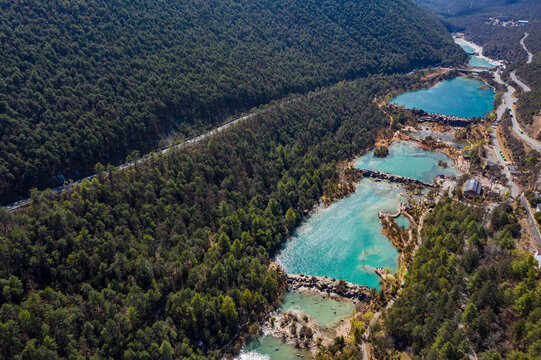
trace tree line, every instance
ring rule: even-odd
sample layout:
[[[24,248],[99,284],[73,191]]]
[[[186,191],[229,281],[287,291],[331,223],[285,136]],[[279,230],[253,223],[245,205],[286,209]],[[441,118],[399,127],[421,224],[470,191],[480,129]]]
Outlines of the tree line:
[[[385,317],[380,331],[376,331],[372,340],[377,358],[385,358],[399,351],[407,351],[416,358],[433,359],[467,359],[473,351],[479,359],[487,360],[506,359],[537,359],[541,354],[541,336],[539,318],[541,283],[533,256],[513,250],[516,242],[520,240],[520,227],[511,204],[502,204],[491,212],[488,229],[483,224],[484,207],[473,207],[448,199],[436,206],[433,213],[425,221],[423,229],[424,238],[406,278],[406,285],[403,292]]]
[[[185,1],[123,0],[112,3],[99,1],[15,1],[1,0],[0,5],[0,32],[2,65],[0,73],[0,200],[8,201],[36,186],[43,187],[61,183],[64,178],[77,177],[89,172],[97,162],[119,162],[132,150],[149,151],[173,130],[182,138],[213,126],[228,116],[292,93],[301,93],[325,85],[374,73],[404,72],[417,67],[461,62],[465,58],[436,19],[406,0],[330,1],[269,0]]]
[[[99,171],[95,180],[83,182],[71,193],[61,195],[59,199],[48,192],[35,193],[29,208],[13,213],[0,210],[0,358],[116,358],[135,359],[158,358],[218,358],[225,350],[238,349],[240,335],[253,332],[259,319],[284,292],[280,273],[268,267],[270,258],[293,230],[304,214],[317,203],[321,195],[337,182],[336,163],[371,145],[378,131],[389,124],[387,117],[371,99],[401,80],[391,77],[384,80],[366,79],[343,83],[312,96],[274,108],[195,146],[154,158],[125,171]]]

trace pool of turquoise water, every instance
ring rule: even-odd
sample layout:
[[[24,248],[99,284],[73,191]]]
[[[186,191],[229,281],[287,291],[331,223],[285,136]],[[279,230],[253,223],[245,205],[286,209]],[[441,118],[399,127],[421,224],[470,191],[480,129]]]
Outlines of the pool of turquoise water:
[[[440,133],[432,131],[422,126],[420,131],[410,133],[409,135],[417,139],[422,140],[429,136],[443,140],[447,141],[453,144],[454,147],[458,147],[462,149],[469,145],[467,142],[461,141],[456,140],[453,133]]]
[[[301,312],[298,314],[302,317],[302,313],[309,315],[313,320],[323,328],[329,328],[335,326],[340,320],[352,315],[355,311],[355,305],[351,302],[345,301],[345,302],[333,300],[318,294],[296,291],[288,291],[280,308],[281,311],[290,311]],[[311,353],[298,349],[291,345],[282,342],[281,340],[269,335],[262,335],[254,340],[250,340],[241,352],[237,360],[260,360],[264,359],[279,360],[288,360],[297,358],[297,354],[302,355],[306,358],[312,358]]]
[[[291,291],[286,293],[284,300],[280,308],[283,311],[299,311],[309,315],[323,328],[328,328],[334,326],[341,320],[353,314],[355,310],[355,306],[352,302],[344,301],[338,301],[327,298],[320,295],[296,291]]]
[[[391,243],[381,232],[381,227],[378,215],[378,211],[382,210],[395,212],[400,202],[404,200],[400,194],[402,189],[399,185],[365,179],[358,184],[356,192],[325,208],[320,209],[299,227],[297,231],[289,238],[281,252],[277,255],[275,260],[286,272],[313,275],[326,276],[375,288],[379,288],[379,278],[373,270],[377,267],[385,267],[396,268],[398,252]]]
[[[496,67],[496,65],[492,64],[486,60],[480,58],[476,56],[471,56],[470,58],[469,65],[474,66],[492,67]]]
[[[264,335],[254,340],[250,340],[237,358],[237,360],[289,360],[296,359],[297,355],[303,355],[303,358],[309,359],[313,358],[310,352],[296,348],[292,345],[284,343],[279,339],[272,336]]]
[[[424,150],[414,142],[410,141],[396,142],[389,146],[389,156],[382,158],[374,156],[372,150],[357,159],[355,164],[357,168],[373,170],[414,178],[428,182],[432,182],[435,175],[459,175],[460,173],[454,168],[452,160],[443,153]],[[437,165],[440,160],[448,163],[447,168],[443,168]]]
[[[402,94],[392,99],[390,102],[395,105],[402,105],[409,109],[420,109],[430,113],[449,115],[469,118],[476,117],[481,117],[492,111],[495,94],[492,88],[487,88],[483,82],[476,79],[464,77],[459,77],[447,80],[439,83],[432,87],[408,92]]]
[[[475,49],[470,46],[466,44],[460,44],[460,45],[464,51],[470,55],[470,58],[469,65],[476,66],[496,67],[492,64],[486,60],[482,59],[477,56],[475,56]]]
[[[379,278],[373,270],[377,267],[396,269],[397,265],[398,253],[389,240],[381,232],[381,226],[378,214],[380,210],[392,212],[396,211],[400,203],[405,201],[401,194],[403,186],[381,181],[379,182],[366,178],[357,185],[357,191],[325,208],[320,208],[297,229],[274,259],[286,272],[313,275],[327,276],[379,289]],[[370,152],[358,158],[355,165],[359,168],[373,169],[427,181],[431,181],[436,174],[459,175],[452,165],[452,160],[440,153],[422,150],[415,142],[400,142],[389,146],[389,156],[385,158],[377,158]],[[440,159],[450,164],[446,169],[436,165]]]
[[[402,215],[401,215],[396,218],[395,217],[395,222],[400,226],[407,228],[411,227],[410,226],[410,223],[408,218]]]
[[[325,208],[319,208],[314,215],[305,221],[287,242],[275,260],[286,272],[328,276],[345,280],[379,289],[379,278],[374,272],[375,267],[396,269],[398,253],[387,238],[381,232],[381,226],[377,213],[381,210],[394,212],[403,198],[400,193],[403,188],[399,185],[365,179],[358,184],[356,192]],[[356,167],[375,166],[379,170],[430,181],[434,174],[444,173],[459,174],[452,166],[452,161],[443,154],[423,150],[414,142],[400,142],[389,146],[389,156],[385,158],[374,158],[371,151],[360,157],[356,161]],[[331,327],[354,312],[354,304],[347,302],[338,302],[318,295],[293,291],[286,294],[280,310],[294,310],[303,312],[309,315],[322,327]],[[311,358],[311,354],[284,343],[279,339],[267,335],[263,335],[249,342],[237,359],[242,360],[287,360],[297,358],[297,353],[305,358]],[[447,170],[437,166],[438,160],[445,160],[451,165]],[[405,217],[399,216],[396,221],[402,226],[410,226]],[[409,165],[403,163],[410,160]]]

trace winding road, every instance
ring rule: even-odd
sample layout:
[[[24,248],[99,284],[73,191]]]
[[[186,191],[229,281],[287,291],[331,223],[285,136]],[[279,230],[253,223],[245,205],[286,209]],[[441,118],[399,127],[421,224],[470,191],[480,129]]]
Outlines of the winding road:
[[[502,103],[497,110],[497,123],[498,125],[507,109],[511,109],[512,129],[522,140],[532,146],[536,150],[541,152],[541,143],[538,141],[529,137],[526,133],[522,131],[518,123],[516,113],[515,104],[518,99],[513,96],[515,92],[514,87],[503,82],[501,78],[501,72],[497,71],[494,75],[495,82],[507,86],[507,91],[502,97]],[[509,181],[513,198],[517,198],[520,193],[520,199],[522,204],[526,209],[528,217],[528,221],[534,237],[541,246],[541,234],[531,209],[523,193],[521,193],[514,181],[507,163],[502,157],[500,152],[501,148],[496,135],[495,130],[492,136],[496,157],[503,166],[504,172]],[[510,74],[511,77],[526,93],[532,90],[516,78],[515,69]],[[531,63],[532,59],[532,55],[525,46],[524,41],[527,37],[529,33],[526,33],[520,42],[524,49],[528,54],[528,59],[527,63]]]
[[[524,40],[530,35],[527,33],[525,33],[525,35],[520,41],[520,43],[524,50],[526,51],[528,55],[527,64],[529,64],[532,62],[533,58],[533,54],[529,51],[525,45]]]
[[[496,124],[498,125],[507,109],[511,109],[511,115],[513,127],[513,131],[523,140],[537,150],[541,152],[541,144],[536,140],[531,138],[521,131],[520,127],[516,119],[516,111],[514,106],[517,100],[514,96],[515,91],[514,87],[504,82],[501,78],[501,70],[494,73],[495,82],[507,86],[507,90],[503,95],[501,104],[496,111],[497,117]],[[535,220],[531,209],[524,195],[514,181],[507,162],[503,158],[500,152],[501,148],[496,135],[496,131],[493,131],[492,138],[495,152],[497,158],[503,167],[505,175],[508,178],[513,198],[519,197],[522,204],[526,209],[528,216],[528,221],[534,236],[541,246],[541,234]],[[376,313],[370,322],[366,331],[362,339],[361,347],[364,359],[368,360],[367,341],[373,327],[381,315],[383,311],[391,307],[397,299],[401,289],[399,289],[398,294],[388,302],[384,309]],[[524,92],[528,92],[532,90],[516,77],[516,73],[514,69],[510,74],[514,82],[518,84]],[[425,212],[420,219],[418,227],[418,241],[413,253],[417,250],[421,237],[421,230],[423,225],[423,221],[428,212]],[[526,32],[520,43],[528,55],[527,65],[532,62],[533,55],[529,52],[523,41],[529,36]],[[472,359],[477,359],[475,352],[473,351],[467,355]]]
[[[519,85],[525,92],[530,92],[531,88],[520,80],[518,78],[514,69],[510,74],[511,77],[513,81]],[[524,42],[524,40],[530,35],[526,32],[524,36],[520,41],[520,43],[524,50],[526,51],[527,55],[527,60],[526,64],[530,64],[531,63],[533,59],[533,55],[527,48]]]

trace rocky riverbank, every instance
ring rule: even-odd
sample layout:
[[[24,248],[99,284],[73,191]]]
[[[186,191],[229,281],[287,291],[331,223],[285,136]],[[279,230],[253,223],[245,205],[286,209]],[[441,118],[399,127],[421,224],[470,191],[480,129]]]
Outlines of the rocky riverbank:
[[[455,127],[465,127],[473,123],[470,119],[454,116],[444,115],[440,114],[428,113],[422,112],[417,118],[417,122],[421,123],[428,122],[439,123],[437,124],[447,125]]]
[[[314,291],[326,296],[329,296],[334,299],[350,299],[362,302],[369,302],[372,295],[370,289],[366,286],[350,283],[343,280],[339,280],[323,276],[317,276],[297,274],[285,274],[287,286],[288,290],[310,291]]]
[[[364,169],[357,169],[364,177],[369,177],[383,180],[391,182],[402,183],[402,184],[411,185],[422,186],[431,188],[435,186],[434,185],[421,180],[406,177],[372,170]]]

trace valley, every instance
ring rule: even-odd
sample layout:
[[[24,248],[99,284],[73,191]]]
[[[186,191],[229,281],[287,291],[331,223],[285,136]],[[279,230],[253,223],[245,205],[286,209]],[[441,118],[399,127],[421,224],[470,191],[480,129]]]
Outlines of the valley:
[[[537,17],[515,21],[532,0],[467,6],[461,1],[421,1],[432,13],[410,1],[294,1],[156,2],[145,0],[107,4],[92,0],[85,2],[0,3],[0,39],[5,39],[0,74],[0,198],[0,325],[0,359],[188,359],[285,360],[297,358],[334,359],[526,360],[540,357],[541,266],[541,143],[535,132],[539,98]],[[508,9],[510,19],[496,18],[491,13]]]

